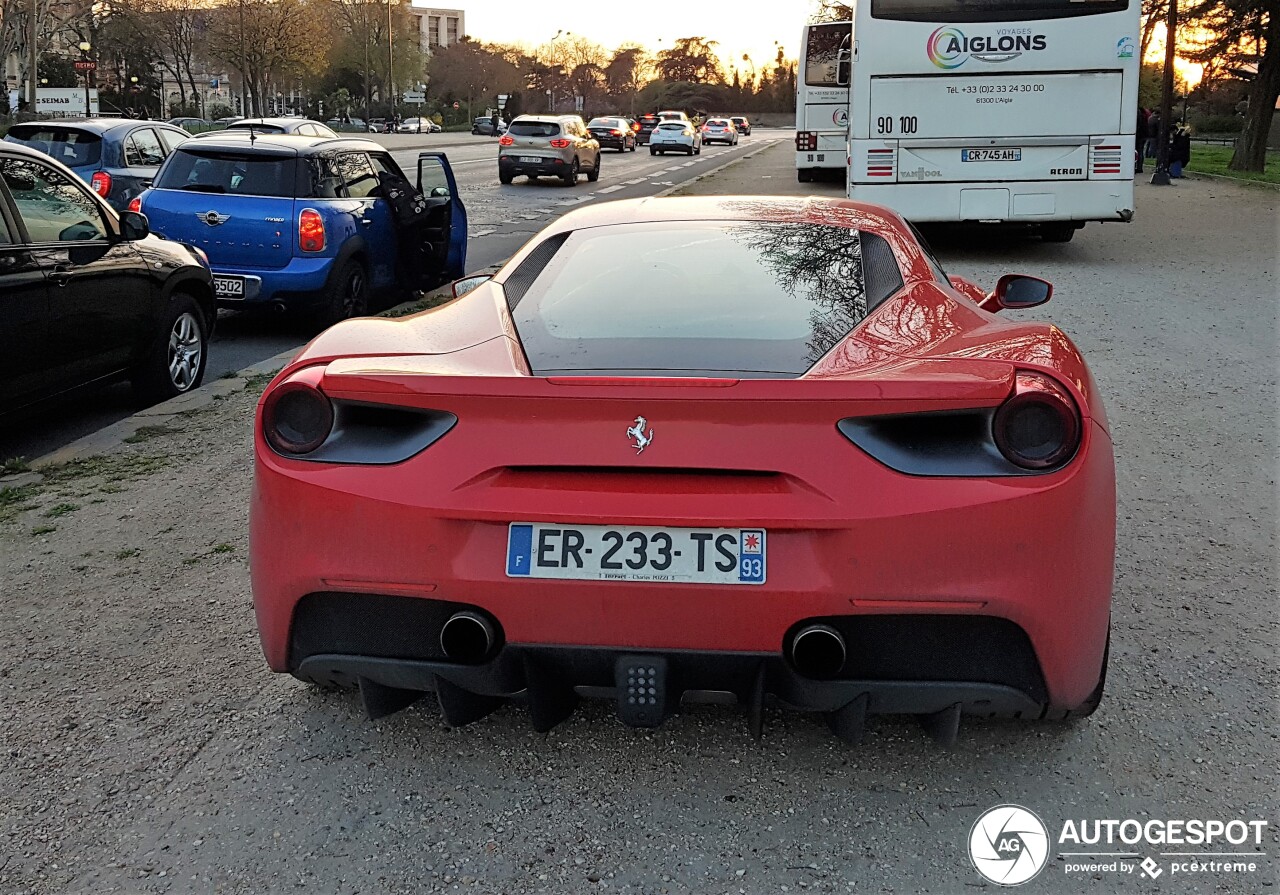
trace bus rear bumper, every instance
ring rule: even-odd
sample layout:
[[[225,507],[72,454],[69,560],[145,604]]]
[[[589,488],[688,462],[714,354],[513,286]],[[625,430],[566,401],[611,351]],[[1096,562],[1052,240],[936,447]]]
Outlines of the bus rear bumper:
[[[889,206],[912,222],[968,222],[1030,224],[1049,222],[1129,221],[1134,215],[1134,192],[1132,179],[971,183],[874,183],[850,182],[849,198]]]

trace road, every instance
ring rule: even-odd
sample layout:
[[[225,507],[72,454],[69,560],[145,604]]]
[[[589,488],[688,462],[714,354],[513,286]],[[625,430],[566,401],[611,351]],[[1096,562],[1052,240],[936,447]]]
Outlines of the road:
[[[503,261],[551,219],[571,207],[594,202],[651,195],[683,183],[714,166],[792,136],[791,130],[759,130],[750,137],[743,137],[738,147],[708,146],[695,158],[673,155],[652,157],[644,147],[630,153],[605,152],[600,181],[592,184],[583,177],[575,189],[546,178],[530,183],[524,177],[507,186],[498,184],[496,167],[497,141],[492,138],[453,134],[374,137],[392,150],[393,157],[411,179],[415,177],[418,154],[424,150],[444,151],[453,167],[469,218],[468,270],[478,270]],[[0,460],[13,457],[35,458],[135,412],[138,408],[127,385],[121,384],[57,403],[0,432]],[[290,320],[222,312],[204,379],[209,381],[303,344],[313,334]]]
[[[446,728],[429,700],[371,724],[350,694],[322,692],[266,671],[258,645],[246,559],[253,395],[243,392],[33,494],[31,507],[0,523],[5,612],[0,613],[0,793],[0,891],[32,895],[336,893],[707,893],[848,892],[953,895],[983,889],[964,847],[978,814],[1004,801],[1027,805],[1056,833],[1066,820],[1269,820],[1262,844],[1212,850],[1245,852],[1258,871],[1176,873],[1161,852],[1210,850],[1139,846],[1130,850],[1163,862],[1159,879],[1074,871],[1057,854],[1026,893],[1276,893],[1277,873],[1276,579],[1277,319],[1275,232],[1280,194],[1200,180],[1163,188],[1139,185],[1135,222],[1086,228],[1067,246],[973,234],[937,246],[948,271],[988,284],[1007,271],[1047,275],[1057,290],[1048,306],[1009,316],[1055,322],[1083,348],[1105,397],[1118,466],[1118,538],[1110,676],[1099,713],[1080,724],[963,723],[954,749],[941,751],[910,720],[876,717],[861,748],[846,748],[814,717],[768,710],[763,742],[751,741],[741,714],[726,706],[692,708],[651,732],[620,727],[607,704],[590,702],[549,734],[536,734],[518,705],[458,731]],[[795,192],[782,146],[699,182],[693,192]],[[1052,526],[1009,536],[1012,544],[1056,537]],[[1007,532],[974,531],[989,544]]]

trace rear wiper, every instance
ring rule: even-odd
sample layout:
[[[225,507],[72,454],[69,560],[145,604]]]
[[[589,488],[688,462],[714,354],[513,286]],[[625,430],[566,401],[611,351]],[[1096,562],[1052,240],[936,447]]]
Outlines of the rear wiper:
[[[187,184],[179,188],[183,191],[194,191],[210,193],[226,193],[226,189],[220,185]]]

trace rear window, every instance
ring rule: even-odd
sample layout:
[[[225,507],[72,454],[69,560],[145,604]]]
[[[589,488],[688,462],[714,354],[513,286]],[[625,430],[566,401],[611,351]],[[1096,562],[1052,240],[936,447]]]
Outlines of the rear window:
[[[523,121],[515,121],[508,127],[508,134],[515,136],[540,137],[552,137],[560,134],[560,125],[555,122]]]
[[[717,126],[722,127],[726,126],[730,123],[723,119],[711,119],[706,122],[708,126]]]
[[[686,129],[687,124],[683,122],[664,122],[659,125],[659,129],[677,131],[682,131]]]
[[[17,125],[9,129],[6,139],[38,150],[70,167],[80,167],[100,164],[102,138],[95,133],[64,127],[52,127],[45,125]]]
[[[170,158],[169,162],[161,169],[155,183],[156,188],[222,194],[280,197],[292,197],[297,194],[296,177],[298,160],[294,157],[280,157],[229,152],[195,152],[179,149]]]
[[[1130,0],[871,0],[871,14],[873,18],[905,21],[960,23],[993,22],[1061,18],[1123,11],[1129,8]]]
[[[285,128],[281,126],[256,123],[239,122],[228,125],[227,129],[252,130],[256,133],[265,133],[280,134],[285,133]]]
[[[597,118],[590,121],[587,127],[596,127],[619,128],[625,126],[625,122],[620,119],[604,118]]]
[[[810,86],[823,86],[832,87],[838,85],[838,63],[840,51],[849,49],[852,31],[852,23],[846,22],[813,25],[809,28],[804,67],[805,83]],[[909,4],[912,0],[900,0],[904,5]]]
[[[575,231],[554,255],[512,311],[530,365],[536,373],[614,372],[696,374],[714,371],[783,376],[802,374],[904,283],[891,249],[883,237],[838,226],[766,222],[702,222],[628,224]],[[646,287],[640,290],[616,290],[617,271],[624,268]],[[731,283],[733,288],[704,291],[695,286],[704,281]]]

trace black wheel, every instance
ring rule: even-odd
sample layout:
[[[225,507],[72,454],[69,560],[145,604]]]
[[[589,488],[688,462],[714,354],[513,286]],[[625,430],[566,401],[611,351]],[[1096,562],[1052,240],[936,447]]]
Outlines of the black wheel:
[[[568,172],[563,177],[564,184],[568,186],[576,186],[580,170],[579,160],[575,158],[572,163]]]
[[[322,296],[319,309],[319,320],[322,325],[328,326],[347,319],[366,315],[368,311],[368,284],[366,270],[358,261],[350,260],[342,265],[331,278]]]
[[[204,314],[193,297],[185,293],[175,293],[161,318],[155,339],[144,360],[132,374],[131,381],[137,395],[149,403],[156,403],[188,392],[200,385],[205,371],[208,350],[207,325]]]
[[[813,169],[806,169],[802,168],[797,170],[797,177],[799,182],[804,183],[812,182],[814,173]]]
[[[1072,224],[1068,223],[1066,224],[1057,224],[1041,225],[1040,232],[1043,242],[1064,243],[1070,242],[1073,238],[1077,228]]]
[[[700,143],[691,153],[695,155],[700,155],[702,150],[702,146]]]
[[[657,155],[657,150],[651,146],[649,150],[651,155]]]
[[[598,153],[593,169],[588,173],[588,181],[594,183],[599,180],[602,154]]]
[[[500,171],[499,176],[500,183],[505,185],[513,183],[514,175]]]

